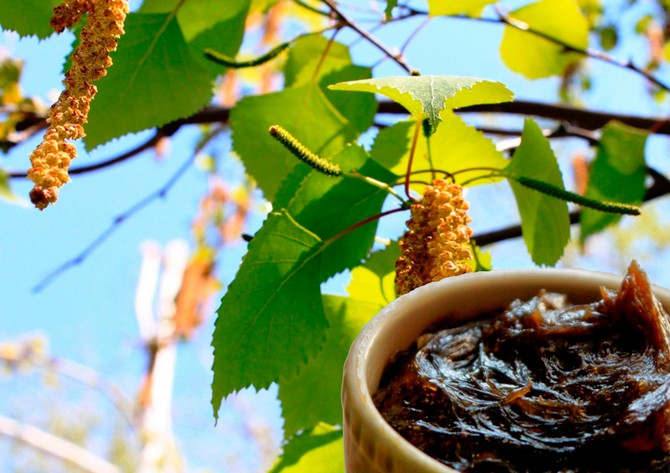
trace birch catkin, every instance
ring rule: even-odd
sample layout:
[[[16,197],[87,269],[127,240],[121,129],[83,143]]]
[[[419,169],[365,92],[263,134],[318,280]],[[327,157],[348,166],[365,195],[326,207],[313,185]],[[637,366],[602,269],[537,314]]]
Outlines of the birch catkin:
[[[462,187],[439,178],[426,187],[423,198],[411,207],[411,217],[407,223],[408,229],[400,241],[401,254],[396,264],[396,292],[401,295],[430,282],[472,271],[472,267],[467,262],[473,258],[469,243],[472,231],[468,225],[471,220],[467,212],[469,207],[463,196]]]
[[[42,142],[30,155],[31,167],[28,171],[28,177],[35,185],[30,193],[31,200],[36,207],[42,210],[57,200],[59,188],[69,181],[68,170],[72,159],[76,158],[76,147],[65,140],[76,140],[85,136],[83,126],[86,122],[90,107],[90,103],[97,91],[93,82],[104,76],[112,63],[109,53],[117,48],[117,39],[124,33],[123,26],[128,10],[127,0],[66,0],[55,8],[50,25],[59,33],[80,21],[84,14],[88,14],[87,24],[81,31],[80,43],[72,57],[72,64],[63,81],[65,88],[49,112],[47,129]]]

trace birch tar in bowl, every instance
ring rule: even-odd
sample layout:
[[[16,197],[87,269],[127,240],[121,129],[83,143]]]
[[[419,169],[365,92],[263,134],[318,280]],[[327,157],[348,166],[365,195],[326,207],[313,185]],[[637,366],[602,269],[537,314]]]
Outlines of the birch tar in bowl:
[[[636,313],[642,308],[653,314],[656,309],[644,289],[630,290],[643,283],[633,273],[625,278],[627,297],[614,294],[622,285],[622,277],[574,270],[539,269],[468,274],[429,284],[395,300],[366,326],[352,346],[345,368],[343,390],[345,457],[347,472],[353,472],[556,471],[668,471],[669,343],[670,322],[665,314],[638,321]],[[388,368],[394,359],[416,357],[431,358],[441,342],[452,354],[420,365],[420,382],[397,366]],[[475,321],[498,314],[514,300],[522,301],[491,328],[485,328]],[[427,341],[426,332],[450,326],[451,346],[443,340]],[[641,374],[616,383],[629,357]],[[572,305],[587,304],[577,309],[554,309],[551,301],[561,304],[551,292],[564,295]],[[468,325],[489,334],[480,340],[458,337]],[[610,307],[624,303],[619,322],[603,323]],[[670,292],[653,287],[654,294],[666,309],[670,306]],[[516,359],[510,355],[518,341],[532,355]],[[451,375],[440,381],[425,374],[440,368]],[[610,392],[604,392],[608,374],[614,381]],[[548,304],[547,312],[537,313],[537,304]],[[406,352],[418,343],[424,353]],[[602,286],[613,292],[603,293],[612,300],[603,302]],[[512,336],[495,341],[506,329]],[[398,377],[395,387],[388,384],[395,373]],[[473,356],[474,346],[486,348]],[[547,301],[532,300],[541,293]],[[608,367],[600,359],[613,361]],[[588,372],[592,363],[596,373]]]

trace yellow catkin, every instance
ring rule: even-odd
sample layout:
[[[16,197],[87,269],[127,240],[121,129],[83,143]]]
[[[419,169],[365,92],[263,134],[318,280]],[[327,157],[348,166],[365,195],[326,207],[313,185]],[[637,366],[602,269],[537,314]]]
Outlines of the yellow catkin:
[[[400,241],[401,254],[396,264],[396,290],[399,295],[406,294],[414,289],[430,282],[472,271],[472,267],[467,262],[473,258],[469,243],[472,231],[468,225],[471,220],[467,212],[469,207],[463,196],[463,187],[438,178],[432,185],[426,186],[423,198],[411,207],[411,218],[407,222],[408,229]]]
[[[31,167],[28,171],[28,177],[35,185],[30,193],[31,200],[36,207],[42,210],[57,200],[59,188],[69,181],[68,170],[72,159],[76,158],[76,147],[64,140],[76,140],[85,136],[83,125],[87,122],[87,118],[90,108],[90,103],[97,91],[94,82],[105,75],[112,63],[109,53],[117,48],[117,39],[124,33],[123,26],[128,10],[127,0],[66,0],[55,8],[50,25],[59,33],[81,20],[84,14],[88,15],[87,22],[80,34],[80,43],[72,57],[72,64],[63,81],[65,88],[49,112],[47,129],[42,142],[30,155]]]

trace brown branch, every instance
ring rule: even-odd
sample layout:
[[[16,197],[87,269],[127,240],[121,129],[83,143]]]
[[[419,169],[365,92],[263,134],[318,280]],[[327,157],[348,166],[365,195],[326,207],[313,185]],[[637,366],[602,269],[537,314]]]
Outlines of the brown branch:
[[[656,134],[670,135],[670,121],[660,117],[648,117],[586,110],[568,106],[520,100],[512,102],[471,106],[456,110],[458,114],[471,113],[493,113],[517,115],[526,115],[559,121],[576,128],[591,131],[600,129],[610,121],[615,120],[636,128]],[[154,136],[146,142],[123,154],[95,164],[74,168],[69,171],[73,175],[86,173],[104,168],[126,160],[153,146],[162,137],[171,136],[183,126],[197,124],[227,123],[230,116],[230,108],[216,106],[210,106],[189,117],[175,121],[159,129]],[[378,114],[400,114],[404,115],[409,113],[400,105],[390,101],[380,101],[378,105]],[[8,172],[8,178],[26,178],[26,171]],[[38,119],[33,117],[30,122],[30,127],[46,123],[44,117]],[[514,134],[514,131],[506,132],[501,134]]]
[[[457,113],[493,113],[534,116],[568,123],[576,127],[586,130],[598,130],[612,120],[616,120],[633,127],[657,134],[670,135],[670,122],[666,118],[656,117],[644,117],[632,115],[585,110],[569,106],[544,103],[532,101],[517,100],[512,102],[478,105],[466,107],[456,110]],[[380,101],[378,108],[378,113],[387,114],[409,114],[402,106],[394,102],[386,101]]]

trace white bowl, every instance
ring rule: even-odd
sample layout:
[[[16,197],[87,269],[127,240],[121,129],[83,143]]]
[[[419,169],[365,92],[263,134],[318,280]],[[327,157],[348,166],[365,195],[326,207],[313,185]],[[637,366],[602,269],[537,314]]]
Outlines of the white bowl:
[[[450,278],[421,287],[397,299],[382,310],[364,327],[350,349],[345,366],[342,391],[345,467],[346,473],[455,473],[455,471],[427,455],[409,443],[385,421],[373,403],[372,396],[377,390],[383,371],[391,357],[399,351],[407,349],[428,327],[439,321],[448,319],[457,323],[469,320],[480,314],[503,307],[515,299],[530,299],[542,289],[567,294],[572,303],[593,302],[601,299],[599,291],[601,286],[617,290],[623,277],[579,270],[545,269],[531,269],[472,273]],[[666,310],[670,310],[670,291],[654,286],[654,293]]]

